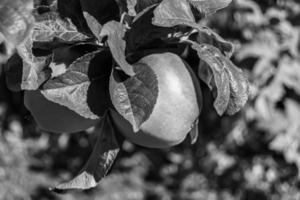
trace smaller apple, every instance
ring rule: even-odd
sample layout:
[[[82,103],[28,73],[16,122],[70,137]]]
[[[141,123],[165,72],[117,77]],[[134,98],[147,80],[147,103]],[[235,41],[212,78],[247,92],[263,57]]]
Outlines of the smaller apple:
[[[33,91],[25,91],[24,96],[24,103],[26,107],[31,113],[35,120],[38,126],[42,129],[46,131],[57,133],[70,133],[82,131],[95,125],[100,121],[100,119],[94,120],[85,118],[81,116],[75,112],[66,107],[53,102],[46,99],[42,93],[38,89]]]

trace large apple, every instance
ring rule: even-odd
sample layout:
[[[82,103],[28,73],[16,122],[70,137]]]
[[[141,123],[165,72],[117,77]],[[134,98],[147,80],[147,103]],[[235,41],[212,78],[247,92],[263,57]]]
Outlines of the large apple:
[[[127,139],[139,145],[154,148],[166,148],[178,144],[183,141],[193,126],[199,115],[202,104],[202,100],[201,91],[198,80],[189,67],[180,57],[172,53],[163,53],[159,54],[152,54],[144,57],[133,65],[134,72],[141,65],[145,65],[153,71],[157,79],[158,85],[158,95],[156,103],[150,116],[146,121],[142,123],[138,132],[134,132],[131,124],[115,110],[111,108],[110,113],[114,123],[118,131],[122,133]]]

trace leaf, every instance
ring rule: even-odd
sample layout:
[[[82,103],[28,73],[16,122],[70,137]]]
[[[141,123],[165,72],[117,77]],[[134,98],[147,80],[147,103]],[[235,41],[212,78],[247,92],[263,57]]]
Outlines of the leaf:
[[[222,9],[228,6],[232,1],[233,0],[187,0],[204,16],[206,16],[214,13],[220,9]]]
[[[83,12],[83,14],[85,18],[90,29],[94,35],[98,40],[99,41],[101,41],[101,38],[99,37],[101,32],[102,27],[101,23],[100,25],[99,23],[96,18],[95,18],[87,12]]]
[[[83,41],[89,38],[85,35],[79,32],[74,24],[69,20],[60,18],[58,14],[59,13],[51,12],[50,13],[46,13],[37,17],[37,21],[35,24],[32,36],[31,36],[33,41],[38,42],[48,42],[52,41],[56,38],[60,39],[60,40],[69,42],[78,41]]]
[[[155,8],[156,7],[149,7],[141,13],[135,17],[130,29],[126,32],[125,38],[126,42],[126,54],[134,54],[135,52],[139,53],[140,52],[142,48],[148,50],[152,48],[159,49],[163,48],[167,45],[166,44],[163,40],[168,37],[169,34],[173,34],[176,30],[172,26],[172,28],[157,26],[156,26],[152,24],[153,12]]]
[[[226,111],[230,115],[235,113],[241,109],[248,100],[249,91],[249,87],[247,79],[243,72],[238,68],[226,57],[215,47],[205,44],[198,44],[192,41],[192,48],[196,50],[198,55],[200,59],[204,61],[208,64],[212,71],[214,80],[217,90],[217,96],[215,101],[214,106],[220,116]],[[211,85],[210,81],[205,83],[208,85]],[[206,81],[210,79],[205,79],[202,81]]]
[[[116,1],[119,5],[121,14],[122,13],[127,12],[127,14],[134,17],[135,16],[136,16],[142,12],[150,7],[151,7],[160,3],[163,0],[116,0]]]
[[[100,130],[98,134],[98,138],[91,154],[87,162],[83,168],[76,177],[69,181],[64,183],[60,184],[54,188],[54,191],[58,192],[66,190],[79,189],[89,189],[95,187],[107,173],[111,167],[114,162],[116,158],[120,148],[115,137],[115,131],[110,119],[107,114],[100,122]]]
[[[155,8],[154,13],[153,24],[158,26],[169,27],[175,26],[183,24],[187,24],[195,22],[195,18],[194,17],[190,6],[186,0],[164,0]]]
[[[95,119],[102,117],[106,110],[110,106],[108,88],[109,76],[111,72],[112,60],[110,53],[105,50],[99,50],[87,54],[74,61],[67,69],[66,72],[47,81],[42,88],[42,93],[47,99],[59,104],[65,106],[86,118]]]
[[[190,6],[186,0],[181,1],[177,0],[173,2],[173,0],[164,0],[154,11],[153,24],[159,26],[167,27],[171,27],[175,26],[182,25],[192,28],[197,33],[190,32],[193,33],[189,36],[194,36],[194,41],[197,41],[197,43],[205,43],[213,45],[221,50],[222,53],[230,58],[232,56],[234,49],[232,43],[226,41],[220,36],[212,30],[210,28],[197,24],[190,8]],[[184,34],[183,37],[187,37]]]
[[[163,0],[138,0],[136,5],[135,8],[137,13],[141,12],[146,9],[149,8],[149,7],[160,3]]]
[[[53,49],[53,52],[52,61],[49,67],[52,69],[52,78],[55,77],[59,76],[61,74],[65,73],[66,71],[73,62],[77,59],[85,55],[85,54],[93,52],[99,50],[99,47],[95,45],[86,43],[78,43],[74,45],[68,45],[59,48]]]
[[[5,67],[6,78],[7,82],[9,88],[14,91],[27,90],[35,90],[39,88],[41,84],[45,82],[46,80],[50,78],[51,74],[51,69],[50,71],[49,65],[51,61],[51,54],[45,56],[37,57],[33,55],[32,50],[32,41],[30,37],[27,40],[27,41],[17,47],[18,54],[16,54],[9,59]]]
[[[9,89],[16,92],[23,90],[32,90],[36,89],[45,81],[51,76],[51,70],[48,68],[44,68],[40,66],[36,65],[32,67],[31,68],[28,64],[24,64],[21,57],[16,53],[6,62],[5,68],[6,82]]]
[[[158,82],[156,76],[149,66],[145,63],[139,62],[132,66],[136,75],[128,78],[124,81],[121,81],[117,70],[114,70],[110,78],[110,88],[109,88],[111,100],[114,106],[119,113],[132,124],[134,132],[137,132],[141,124],[148,119],[154,108],[158,95]]]
[[[92,35],[92,32],[91,32],[85,19],[83,14],[81,5],[80,0],[58,0],[57,3],[57,12],[58,12],[60,17],[64,19],[70,20],[77,28],[79,31],[80,32],[87,35]]]
[[[6,72],[7,76],[7,81],[9,85],[9,88],[15,91],[24,90],[35,90],[39,88],[41,84],[51,77],[51,71],[49,67],[51,60],[52,52],[52,48],[47,55],[43,56],[37,56],[33,55],[33,45],[38,42],[43,43],[52,42],[59,38],[60,42],[64,41],[71,42],[84,40],[88,37],[78,32],[76,28],[70,21],[61,19],[56,12],[48,12],[41,15],[36,16],[36,22],[34,26],[33,30],[26,41],[22,44],[17,47],[18,52],[23,60],[22,64],[18,66],[14,66],[17,64],[12,60],[8,63]]]
[[[108,37],[107,42],[111,52],[115,60],[121,68],[127,75],[131,76],[135,75],[131,65],[126,61],[125,52],[126,47],[126,43],[124,39],[125,31],[125,26],[122,24],[115,21],[112,21],[105,24],[100,35],[102,37],[106,36]]]
[[[14,45],[17,45],[23,42],[29,34],[32,28],[34,23],[34,19],[31,13],[33,9],[33,2],[31,1],[26,1],[16,0],[12,1],[6,0],[0,0],[0,31],[5,37],[8,42]]]
[[[189,135],[191,139],[191,143],[192,145],[196,143],[199,135],[199,129],[198,122],[199,124],[199,119],[197,119],[194,123],[192,128],[190,132],[189,131]]]
[[[90,29],[98,40],[103,25],[108,22],[112,20],[118,20],[119,18],[119,8],[117,3],[113,0],[100,0],[102,1],[96,0],[80,0],[80,4],[85,18]]]
[[[204,44],[203,43],[212,45],[217,48],[226,56],[230,58],[233,55],[234,51],[234,47],[232,43],[225,40],[219,35],[208,27],[197,25],[193,25],[193,28],[196,28],[197,31],[195,40],[192,40],[200,44]]]

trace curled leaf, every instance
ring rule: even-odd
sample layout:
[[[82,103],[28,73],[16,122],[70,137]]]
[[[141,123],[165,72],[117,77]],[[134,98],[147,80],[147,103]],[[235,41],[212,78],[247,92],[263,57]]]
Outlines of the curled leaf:
[[[196,50],[198,55],[200,59],[207,63],[211,70],[213,75],[213,79],[203,79],[203,81],[210,81],[214,80],[217,91],[217,96],[215,101],[214,106],[220,116],[225,112],[231,115],[239,111],[244,105],[248,101],[249,89],[248,80],[242,70],[238,68],[225,56],[221,53],[219,49],[211,45],[203,44],[198,44],[192,41],[192,48]],[[211,82],[206,82],[206,84],[212,86]],[[209,76],[211,76],[208,71]]]
[[[156,7],[154,11],[153,24],[158,26],[167,27],[172,27],[182,25],[192,28],[194,30],[188,36],[194,37],[194,40],[198,43],[203,43],[210,44],[220,49],[223,54],[229,57],[233,55],[234,48],[231,42],[226,41],[220,36],[215,32],[208,27],[202,26],[195,22],[195,19],[191,10],[189,3],[185,0],[182,1],[178,0],[164,0],[160,5]],[[183,35],[183,38],[187,36]]]
[[[194,41],[195,41],[200,44],[205,43],[205,44],[209,44],[217,48],[226,56],[230,58],[233,55],[234,51],[234,47],[232,43],[227,41],[214,31],[208,27],[193,24],[193,28],[194,28],[198,31],[195,34],[196,37]]]
[[[98,135],[98,138],[91,154],[87,162],[83,168],[76,177],[69,181],[58,185],[53,190],[57,192],[68,190],[79,189],[83,190],[92,188],[96,186],[100,182],[102,178],[104,178],[114,162],[119,151],[119,146],[115,137],[115,131],[110,119],[107,114],[101,121],[100,128]]]

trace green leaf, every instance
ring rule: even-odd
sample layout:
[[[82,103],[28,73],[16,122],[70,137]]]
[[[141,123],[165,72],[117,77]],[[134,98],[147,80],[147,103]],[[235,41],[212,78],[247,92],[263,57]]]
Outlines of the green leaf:
[[[191,8],[189,4],[186,0],[163,0],[156,8],[154,12],[153,24],[159,26],[166,27],[170,27],[179,25],[183,24],[187,24],[195,22],[195,19],[192,12]]]
[[[85,35],[79,32],[76,27],[70,20],[59,17],[58,13],[52,12],[50,12],[36,17],[36,21],[33,32],[31,36],[33,41],[38,42],[49,42],[54,40],[54,38],[57,38],[63,41],[69,41],[67,42],[76,41],[83,41],[89,38]]]
[[[59,40],[56,45],[57,47],[61,44],[66,45],[66,42],[75,42],[85,40],[88,38],[79,32],[70,20],[64,20],[58,16],[58,14],[54,11],[50,11],[52,12],[47,12],[41,15],[36,15],[36,22],[32,31],[27,40],[18,46],[17,50],[23,61],[21,64],[17,55],[11,60],[10,60],[6,67],[7,81],[9,88],[15,91],[24,90],[35,90],[39,88],[42,83],[43,83],[51,77],[51,71],[49,65],[52,59],[52,53],[53,49],[50,49],[48,54],[44,56],[37,56],[33,55],[33,45],[38,43],[42,46],[41,44],[50,43]],[[16,58],[16,61],[12,60]]]
[[[158,82],[156,76],[149,66],[148,67],[146,63],[139,62],[135,64],[134,63],[133,68],[136,76],[129,77],[125,81],[121,81],[118,72],[118,70],[114,70],[111,76],[109,89],[112,102],[117,111],[126,119],[131,123],[135,132],[138,131],[141,124],[148,119],[154,108],[158,95]]]
[[[70,20],[77,28],[79,31],[87,35],[92,35],[92,32],[91,32],[85,19],[83,14],[81,5],[80,0],[58,0],[57,3],[57,12],[58,12],[60,17],[61,17],[64,19]]]
[[[228,6],[232,1],[233,0],[187,0],[204,16],[208,16],[206,15],[212,14],[214,13],[220,9],[222,9]]]
[[[200,44],[209,44],[217,48],[226,56],[230,58],[233,55],[234,51],[234,47],[232,43],[225,40],[219,35],[208,27],[198,25],[194,24],[193,27],[194,28],[198,31],[197,32],[195,35],[195,39],[189,38],[194,41],[195,41]]]
[[[85,18],[90,29],[94,35],[95,37],[99,39],[99,36],[103,25],[108,22],[112,20],[118,20],[119,18],[119,8],[117,3],[113,0],[100,0],[102,1],[96,0],[80,0],[80,4]]]
[[[102,178],[104,178],[114,162],[120,149],[120,148],[115,137],[115,131],[110,119],[107,114],[100,122],[100,130],[98,134],[98,138],[91,154],[87,162],[83,168],[76,177],[69,181],[64,183],[60,184],[54,188],[54,191],[58,192],[66,190],[81,189],[89,189],[95,187],[100,182]]]
[[[46,59],[41,57],[39,58],[35,58],[35,63],[30,64],[26,62],[23,62],[22,58],[16,53],[8,60],[8,61],[5,66],[5,68],[6,82],[9,89],[16,92],[23,90],[33,90],[37,89],[40,85],[48,79],[49,79],[51,75],[51,71],[47,63],[51,62],[50,61],[50,57],[46,58]]]
[[[85,18],[90,29],[94,35],[98,40],[99,41],[101,41],[100,35],[102,27],[102,25],[98,22],[96,18],[95,18],[87,12],[83,12],[83,14]]]
[[[73,62],[77,59],[85,55],[85,54],[93,52],[99,50],[99,47],[95,45],[86,43],[78,43],[74,45],[68,45],[59,48],[53,49],[53,52],[52,61],[49,67],[52,69],[52,78],[60,75],[66,72],[66,71]]]
[[[33,2],[28,0],[29,1],[13,0],[15,1],[4,0],[0,0],[0,33],[2,33],[5,37],[8,42],[14,45],[17,45],[23,42],[29,34],[32,28],[34,23],[34,19],[31,13],[33,9]]]
[[[46,80],[50,78],[51,74],[51,69],[50,71],[49,65],[51,61],[51,54],[45,56],[37,57],[33,55],[32,50],[32,41],[30,36],[26,41],[17,47],[18,54],[16,54],[9,59],[5,67],[6,77],[9,88],[14,91],[27,90],[35,90],[39,88],[41,84],[45,82]]]
[[[42,87],[42,93],[47,99],[59,104],[65,106],[86,118],[96,119],[103,116],[103,115],[110,104],[108,87],[109,81],[109,76],[111,72],[112,61],[111,54],[105,50],[101,50],[89,53],[77,59],[67,68],[66,72],[53,78],[48,80]]]
[[[162,1],[163,0],[116,0],[116,1],[119,5],[121,14],[122,13],[127,12],[127,14],[131,16],[135,16],[142,12],[144,12],[145,9],[149,9],[147,8],[154,6],[152,5],[156,5]]]
[[[214,106],[220,116],[225,112],[231,115],[239,111],[244,105],[248,101],[249,89],[248,81],[242,70],[238,68],[225,56],[221,53],[219,49],[211,45],[203,44],[198,44],[192,41],[192,48],[196,50],[198,55],[200,59],[206,62],[211,69],[213,74],[213,78],[217,92],[217,96],[215,101]],[[212,86],[211,82],[206,82],[206,84]],[[211,79],[203,79],[204,82]]]
[[[136,5],[135,8],[137,13],[141,12],[145,9],[149,8],[149,7],[160,3],[163,0],[138,0]]]
[[[154,48],[157,49],[166,48],[166,42],[163,40],[167,39],[167,38],[169,34],[173,34],[176,30],[174,27],[170,28],[166,27],[156,26],[152,24],[153,12],[155,8],[156,7],[149,7],[137,16],[135,17],[130,29],[127,31],[125,36],[126,40],[126,54],[131,54],[138,53],[142,50],[140,49],[145,49],[149,50]]]
[[[106,36],[108,37],[107,42],[111,52],[115,60],[121,68],[127,75],[131,76],[135,75],[131,65],[126,61],[125,51],[126,47],[126,43],[124,39],[124,34],[125,36],[126,29],[124,25],[120,23],[115,21],[111,21],[111,22],[106,23],[103,28],[100,35],[102,37]]]
[[[181,1],[179,0],[174,1],[172,0],[164,0],[154,11],[153,24],[159,26],[168,27],[172,27],[182,25],[189,27],[194,30],[188,35],[183,34],[182,37],[195,37],[192,39],[198,43],[203,43],[210,44],[220,49],[226,56],[231,57],[233,53],[234,49],[233,44],[225,40],[215,32],[209,28],[196,23],[189,4],[186,0]]]

